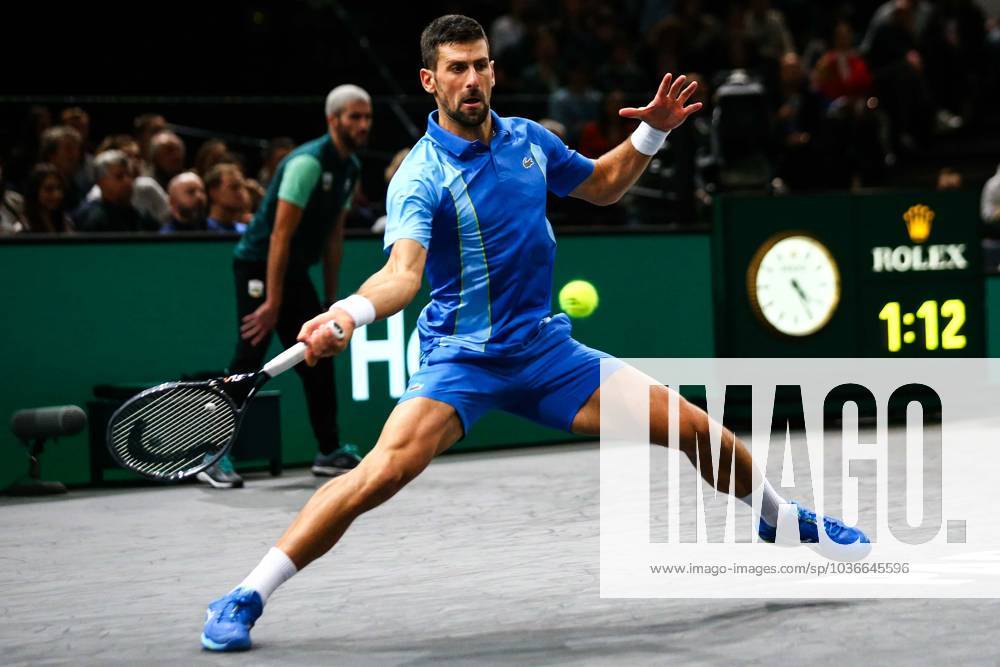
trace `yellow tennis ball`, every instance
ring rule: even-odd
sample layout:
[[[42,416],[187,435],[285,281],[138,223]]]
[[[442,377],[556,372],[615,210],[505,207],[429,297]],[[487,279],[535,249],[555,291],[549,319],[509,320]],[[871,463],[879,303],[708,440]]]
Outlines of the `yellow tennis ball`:
[[[584,280],[573,280],[565,285],[560,291],[558,296],[560,308],[572,318],[584,318],[592,314],[597,307],[599,302],[598,293],[592,284]]]

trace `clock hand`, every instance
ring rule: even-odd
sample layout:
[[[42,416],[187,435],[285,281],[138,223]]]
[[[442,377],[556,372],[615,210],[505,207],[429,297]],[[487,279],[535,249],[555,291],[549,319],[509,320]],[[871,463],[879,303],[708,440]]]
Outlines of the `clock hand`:
[[[799,296],[802,302],[807,315],[810,318],[812,318],[811,312],[808,306],[808,300],[807,296],[798,283],[796,279],[792,278],[791,280],[791,284]]]

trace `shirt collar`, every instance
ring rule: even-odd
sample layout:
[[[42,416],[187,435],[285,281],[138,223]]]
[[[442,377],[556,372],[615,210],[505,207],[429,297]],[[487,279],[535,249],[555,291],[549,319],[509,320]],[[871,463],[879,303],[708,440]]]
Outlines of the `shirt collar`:
[[[441,127],[438,122],[438,113],[437,109],[428,115],[427,134],[437,143],[457,157],[465,157],[485,145],[480,140],[468,141]],[[502,118],[491,109],[490,113],[495,134],[498,137],[505,137],[511,134],[508,119]]]

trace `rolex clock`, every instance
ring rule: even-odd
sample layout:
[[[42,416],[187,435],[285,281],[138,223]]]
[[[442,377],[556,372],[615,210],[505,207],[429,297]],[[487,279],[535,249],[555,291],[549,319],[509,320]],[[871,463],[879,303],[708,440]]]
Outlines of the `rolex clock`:
[[[814,236],[800,232],[783,232],[770,237],[757,249],[748,266],[746,284],[751,308],[759,321],[767,328],[781,335],[792,337],[806,337],[820,331],[832,318],[840,302],[841,294],[840,272],[837,263],[828,248]]]

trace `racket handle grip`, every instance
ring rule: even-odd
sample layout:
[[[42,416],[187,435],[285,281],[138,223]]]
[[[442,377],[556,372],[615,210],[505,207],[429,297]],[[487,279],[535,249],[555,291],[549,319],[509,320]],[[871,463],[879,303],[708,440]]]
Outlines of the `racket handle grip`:
[[[307,347],[305,343],[299,342],[280,353],[265,365],[262,370],[270,377],[273,378],[295,366],[304,360]],[[338,339],[343,339],[345,334],[339,324],[331,320],[326,325]]]

